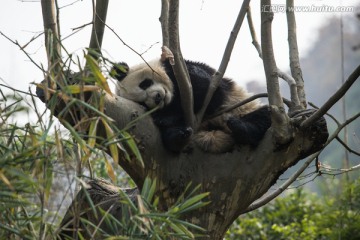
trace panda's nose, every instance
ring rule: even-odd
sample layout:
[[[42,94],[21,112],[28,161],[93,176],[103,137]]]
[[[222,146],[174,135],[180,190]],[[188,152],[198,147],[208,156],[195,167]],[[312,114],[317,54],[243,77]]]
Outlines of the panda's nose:
[[[158,105],[162,100],[163,99],[160,93],[157,93],[155,96],[154,100],[156,105]]]

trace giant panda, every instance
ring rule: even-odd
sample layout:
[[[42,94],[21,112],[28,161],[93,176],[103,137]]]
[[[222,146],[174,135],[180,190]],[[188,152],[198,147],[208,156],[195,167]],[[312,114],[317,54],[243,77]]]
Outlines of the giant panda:
[[[194,143],[205,152],[216,153],[222,153],[234,150],[235,145],[248,145],[256,148],[271,124],[269,106],[261,106],[256,100],[210,119],[208,117],[225,108],[233,105],[249,97],[249,93],[229,78],[224,77],[214,94],[206,110],[204,119],[196,132],[185,124],[178,85],[169,60],[163,60],[159,58],[154,60],[131,67],[123,62],[114,65],[110,75],[116,79],[116,94],[124,98],[137,102],[149,110],[157,108],[152,114],[153,121],[160,131],[164,146],[170,151],[177,153],[183,150],[190,142]],[[185,60],[186,65],[191,81],[194,101],[193,105],[195,114],[201,109],[212,78],[216,71],[208,65],[203,63]]]

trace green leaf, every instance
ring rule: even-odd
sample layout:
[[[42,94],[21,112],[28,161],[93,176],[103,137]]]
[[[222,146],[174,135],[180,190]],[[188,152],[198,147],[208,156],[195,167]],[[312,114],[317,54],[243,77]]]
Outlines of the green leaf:
[[[106,79],[103,75],[97,62],[93,57],[89,55],[85,55],[85,57],[87,61],[88,66],[89,66],[91,71],[95,78],[96,83],[109,94],[112,95],[112,93]]]
[[[134,140],[130,134],[124,131],[121,133],[126,140],[127,138],[126,142],[128,146],[132,152],[135,156],[136,158],[140,163],[143,168],[145,167],[144,164],[142,156],[137,146],[137,145]]]
[[[184,203],[179,206],[180,211],[183,211],[193,205],[197,204],[204,198],[208,196],[209,196],[210,193],[208,192],[206,193],[199,194],[193,197],[192,197],[184,202]]]
[[[147,176],[144,182],[141,194],[148,203],[150,203],[155,193],[156,185],[157,182],[155,178],[152,182],[151,179],[148,177]]]

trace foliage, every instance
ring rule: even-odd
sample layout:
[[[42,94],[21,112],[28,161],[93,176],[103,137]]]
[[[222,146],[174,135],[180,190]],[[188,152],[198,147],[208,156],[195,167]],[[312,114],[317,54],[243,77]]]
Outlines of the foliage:
[[[17,95],[1,95],[4,97],[0,101],[0,187],[0,230],[0,239],[12,239],[16,236],[25,239],[29,239],[38,236],[45,227],[44,219],[46,218],[46,211],[45,207],[50,194],[53,177],[53,164],[56,157],[56,149],[59,139],[48,136],[48,131],[39,131],[38,127],[27,124],[21,127],[14,124],[8,124],[7,121],[14,115],[27,110],[21,98]],[[38,205],[41,201],[41,207]]]
[[[102,89],[109,90],[97,62],[93,61],[90,57],[86,57],[90,66],[87,73],[82,72],[66,76],[73,81],[77,76],[100,87],[95,88],[83,86],[79,83],[63,86],[57,84],[58,88],[52,92],[52,96],[47,103],[47,108],[52,109],[52,105],[62,101],[66,102],[64,109],[59,113],[58,118],[66,126],[66,116],[75,116],[74,121],[80,121],[73,127],[69,126],[69,132],[64,132],[58,128],[52,115],[48,118],[38,109],[33,95],[29,94],[31,98],[31,103],[17,93],[6,95],[0,90],[0,223],[0,239],[55,239],[59,230],[59,222],[63,213],[60,209],[65,207],[66,195],[69,199],[68,192],[74,191],[73,183],[79,184],[84,178],[84,172],[90,172],[90,177],[106,177],[114,183],[123,182],[124,172],[120,170],[117,159],[121,156],[130,161],[142,161],[140,153],[133,138],[124,130],[118,130],[112,121],[103,114],[102,95],[98,101],[94,102],[73,98],[72,94],[79,94],[80,90],[91,91]],[[190,239],[196,236],[190,231],[203,232],[204,230],[197,226],[180,219],[184,214],[208,204],[203,201],[209,193],[197,194],[195,190],[187,191],[171,206],[165,212],[158,209],[158,199],[154,191],[156,182],[148,180],[144,184],[141,194],[133,201],[124,193],[120,191],[123,204],[128,206],[129,212],[123,216],[130,217],[118,220],[103,211],[105,221],[109,222],[112,227],[119,229],[125,234],[121,236],[113,236],[108,233],[102,232],[111,239],[134,239],[139,236],[146,236],[150,239],[166,239],[171,236],[180,239]],[[13,124],[14,116],[23,116],[26,111],[34,111],[37,118],[37,123],[27,123],[21,126]],[[83,124],[88,124],[90,132],[84,133],[74,128]],[[106,129],[105,134],[102,138],[96,134],[99,123]],[[108,148],[111,158],[98,149]],[[86,112],[93,114],[78,116]],[[92,111],[81,111],[86,108]],[[73,109],[80,111],[71,113]]]
[[[240,217],[227,232],[226,239],[288,239],[293,240],[302,239],[359,239],[360,237],[360,179],[345,188],[338,199],[336,196],[327,196],[324,198],[308,193],[301,189],[297,189],[285,197],[275,199],[275,201],[257,210]],[[349,193],[351,193],[351,200],[349,201]]]
[[[175,203],[168,207],[166,211],[162,210],[157,196],[155,191],[156,187],[156,180],[153,181],[147,178],[142,189],[141,194],[134,194],[120,190],[117,196],[121,204],[115,206],[117,212],[121,211],[121,217],[116,218],[107,211],[101,209],[96,213],[101,220],[99,224],[97,225],[90,221],[88,217],[80,218],[80,225],[84,231],[77,231],[76,233],[80,239],[85,238],[90,235],[96,238],[115,239],[193,239],[204,234],[204,229],[181,219],[184,214],[202,207],[209,203],[204,200],[210,193],[197,194],[200,185],[192,190],[189,190],[193,188],[190,183],[184,192]],[[90,203],[91,209],[88,211],[96,212],[96,203]],[[106,222],[106,225],[102,225],[101,222]],[[82,234],[86,232],[87,235]]]

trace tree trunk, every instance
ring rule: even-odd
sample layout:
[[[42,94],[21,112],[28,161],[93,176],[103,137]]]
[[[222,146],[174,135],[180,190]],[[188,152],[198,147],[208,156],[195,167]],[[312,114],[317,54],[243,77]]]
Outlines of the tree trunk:
[[[328,136],[325,120],[323,118],[302,132],[296,126],[291,126],[293,140],[285,146],[277,146],[273,138],[272,128],[269,129],[259,146],[255,148],[247,146],[242,146],[229,153],[217,154],[205,153],[192,144],[185,151],[179,154],[172,153],[164,149],[161,143],[161,137],[150,116],[139,119],[131,130],[131,134],[136,138],[143,157],[145,167],[143,168],[135,161],[121,160],[119,163],[123,168],[134,180],[140,190],[147,176],[157,179],[157,193],[160,198],[160,206],[165,210],[170,204],[174,203],[190,181],[194,187],[201,183],[200,192],[210,192],[209,198],[210,204],[198,210],[189,213],[185,218],[190,222],[198,225],[208,230],[208,239],[222,239],[227,230],[232,223],[241,213],[245,212],[248,206],[267,192],[270,187],[274,184],[282,173],[301,159],[322,148]],[[119,129],[123,128],[137,116],[141,116],[144,112],[141,106],[120,97],[112,97],[108,95],[105,99],[105,113],[116,122]]]

